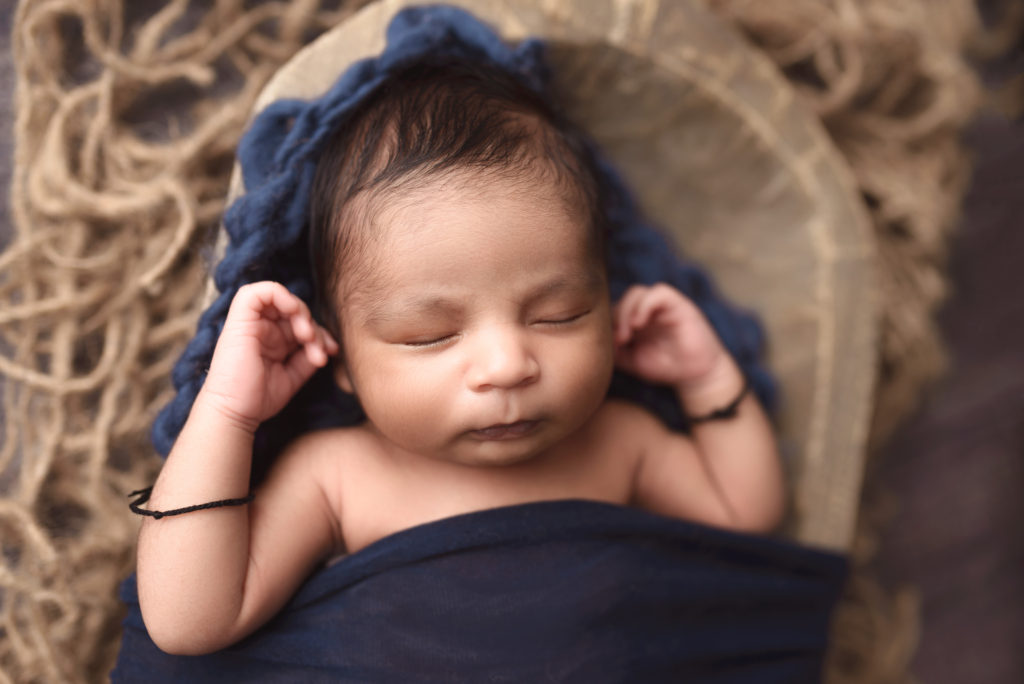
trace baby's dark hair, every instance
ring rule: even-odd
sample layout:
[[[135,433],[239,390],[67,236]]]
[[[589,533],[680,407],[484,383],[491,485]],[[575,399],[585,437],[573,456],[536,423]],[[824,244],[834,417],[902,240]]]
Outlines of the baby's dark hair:
[[[375,237],[372,227],[380,201],[423,186],[451,172],[467,171],[522,183],[525,191],[534,189],[538,180],[554,183],[563,193],[571,216],[579,216],[589,230],[587,238],[598,260],[603,260],[607,225],[596,162],[584,135],[539,94],[502,69],[484,63],[448,58],[419,61],[399,70],[364,99],[338,126],[319,157],[310,198],[309,247],[316,295],[315,314],[340,341],[340,327],[335,304],[341,277],[358,281],[362,268],[373,268],[364,257],[367,243]]]

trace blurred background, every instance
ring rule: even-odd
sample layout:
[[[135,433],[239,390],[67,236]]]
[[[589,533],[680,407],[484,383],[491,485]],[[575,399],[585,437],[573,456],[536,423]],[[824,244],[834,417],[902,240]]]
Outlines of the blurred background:
[[[1024,681],[1024,502],[1024,484],[1024,43],[1019,32],[1014,48],[1000,58],[977,63],[991,102],[967,128],[965,138],[974,157],[974,171],[958,228],[953,235],[947,267],[951,292],[938,317],[950,359],[946,374],[925,392],[922,405],[910,420],[902,424],[867,470],[864,494],[867,501],[883,501],[887,513],[875,566],[888,587],[909,586],[916,590],[921,612],[920,641],[911,669],[923,682],[939,684],[978,682],[1006,683]],[[983,2],[979,5],[990,22],[1005,11],[1010,2]]]

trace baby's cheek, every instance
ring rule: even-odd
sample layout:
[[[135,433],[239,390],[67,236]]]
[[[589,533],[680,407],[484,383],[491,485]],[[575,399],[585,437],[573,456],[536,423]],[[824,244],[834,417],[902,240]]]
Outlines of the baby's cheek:
[[[364,405],[370,419],[387,436],[405,446],[430,440],[432,434],[441,424],[448,401],[444,392],[444,383],[434,368],[424,364],[411,364],[395,363],[380,367],[379,381],[374,389],[373,396],[368,398]]]
[[[614,354],[609,335],[607,340],[596,334],[587,344],[567,352],[554,371],[558,378],[559,384],[564,387],[567,394],[565,400],[578,405],[597,405],[603,400],[612,376],[614,361]]]

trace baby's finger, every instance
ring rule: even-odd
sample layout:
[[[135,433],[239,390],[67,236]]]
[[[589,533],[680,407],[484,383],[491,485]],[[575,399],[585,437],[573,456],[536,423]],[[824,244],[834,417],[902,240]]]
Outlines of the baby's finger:
[[[260,307],[260,315],[270,320],[276,320],[291,344],[295,343],[306,344],[316,340],[316,334],[311,314],[305,302],[285,288],[281,283],[269,282],[255,284],[256,292],[256,305]]]
[[[645,291],[630,313],[629,324],[633,330],[638,330],[647,326],[651,320],[661,308],[662,303],[655,290],[652,288]]]
[[[672,311],[674,307],[685,306],[688,302],[675,288],[663,283],[659,283],[649,289],[642,300],[634,311],[631,323],[635,329],[644,328],[661,319],[660,323],[671,324],[671,316],[667,317],[662,315]]]
[[[326,329],[321,326],[317,326],[318,339],[320,340],[323,347],[329,356],[337,354],[340,349],[340,346]]]
[[[292,293],[280,283],[272,283],[273,286],[262,292],[261,301],[267,308],[276,310],[283,318],[287,320],[296,339],[303,343],[311,341],[314,337],[312,315],[306,303],[300,298]]]
[[[308,309],[303,301],[285,288],[281,283],[270,281],[262,281],[244,285],[238,291],[233,299],[229,317],[233,314],[250,318],[262,318],[273,320],[287,319],[297,314],[304,313],[308,316]]]
[[[285,369],[287,373],[292,379],[296,388],[304,384],[316,371],[324,363],[315,363],[310,357],[309,347],[307,346],[302,349],[298,350],[290,356],[285,365]]]
[[[310,320],[307,323],[309,327],[309,339],[303,340],[307,355],[311,363],[319,367],[325,365],[329,356],[337,353],[339,349],[338,345],[330,336],[325,329]]]
[[[291,326],[296,339],[305,344],[316,342],[318,338],[316,327],[310,316],[306,313],[300,312],[290,317]]]
[[[325,329],[323,331],[327,345],[328,350],[331,355],[337,354],[340,350],[340,345],[330,333]]]
[[[304,349],[305,355],[311,365],[317,368],[324,366],[327,362],[328,358],[326,351],[319,342],[312,342],[304,345]]]

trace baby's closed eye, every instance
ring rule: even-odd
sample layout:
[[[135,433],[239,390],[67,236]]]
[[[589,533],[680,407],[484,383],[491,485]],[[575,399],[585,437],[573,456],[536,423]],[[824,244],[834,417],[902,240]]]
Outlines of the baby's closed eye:
[[[455,340],[458,335],[456,331],[446,333],[434,333],[423,335],[419,335],[409,339],[405,339],[399,343],[404,346],[416,348],[432,348],[441,347]]]
[[[534,319],[531,323],[534,325],[552,325],[557,326],[570,324],[580,320],[593,311],[589,308],[584,310],[571,310],[573,311],[541,315]]]

